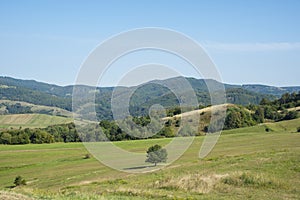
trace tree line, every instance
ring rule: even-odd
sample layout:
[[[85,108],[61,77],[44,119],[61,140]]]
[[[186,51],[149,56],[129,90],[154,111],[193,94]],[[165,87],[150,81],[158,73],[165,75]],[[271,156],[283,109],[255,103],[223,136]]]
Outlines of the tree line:
[[[283,94],[280,98],[273,101],[263,98],[259,105],[251,104],[245,107],[251,112],[249,112],[241,107],[235,107],[227,109],[227,115],[224,126],[224,129],[231,129],[250,126],[256,125],[256,124],[265,122],[267,120],[276,121],[289,120],[294,119],[298,117],[298,112],[295,110],[287,110],[290,108],[294,108],[300,106],[300,92],[296,93],[295,92],[290,94],[288,93]]]
[[[281,98],[272,101],[265,98],[262,99],[258,105],[252,104],[247,105],[249,106],[241,106],[241,105],[228,108],[223,128],[225,130],[253,126],[257,124],[262,123],[266,121],[276,121],[274,122],[285,120],[289,120],[298,118],[299,113],[295,110],[287,110],[290,108],[294,108],[300,106],[300,92],[296,93],[286,93],[281,96]],[[213,132],[220,131],[222,120],[217,120],[204,127],[204,132]]]
[[[73,123],[49,126],[45,128],[39,128],[31,129],[27,128],[23,129],[11,129],[0,131],[0,144],[37,144],[59,142],[76,142],[85,141],[89,142],[98,141],[112,141],[131,140],[142,139],[131,134],[128,134],[119,127],[117,121],[103,120],[96,124],[91,124],[84,126],[75,128],[75,124]],[[273,101],[266,99],[262,99],[259,105],[251,104],[245,107],[243,106],[236,106],[228,108],[223,129],[231,129],[252,126],[266,121],[267,120],[277,121],[294,119],[298,117],[298,111],[286,109],[300,106],[300,91],[299,93],[283,94],[281,98]],[[163,128],[156,134],[148,138],[156,138],[167,137],[184,136],[199,135],[199,130],[194,130],[188,126],[182,127],[180,118],[176,118],[174,122],[170,120],[166,121]],[[133,117],[131,122],[141,127],[147,126],[151,121],[149,116],[142,116],[140,117]],[[203,132],[214,132],[219,131],[221,121],[216,120],[209,125],[204,127]],[[180,113],[180,109],[176,107],[167,112],[169,116],[175,115]],[[174,129],[181,127],[181,128],[178,133],[179,134],[175,136]],[[175,127],[171,127],[173,123]]]
[[[37,144],[49,143],[60,142],[79,142],[81,141],[78,134],[74,123],[68,123],[70,124],[65,124],[48,126],[47,128],[39,128],[11,129],[5,130],[0,132],[0,144],[30,144],[28,143]]]

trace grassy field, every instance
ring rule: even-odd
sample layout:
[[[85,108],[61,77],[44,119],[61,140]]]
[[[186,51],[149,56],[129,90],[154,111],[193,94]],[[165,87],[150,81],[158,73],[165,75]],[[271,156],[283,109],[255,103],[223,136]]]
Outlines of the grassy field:
[[[42,128],[46,127],[50,125],[61,124],[72,122],[73,119],[64,117],[56,116],[41,114],[12,114],[10,115],[0,115],[0,129],[3,128],[17,128],[17,129],[21,127],[24,128]]]
[[[84,155],[88,153],[81,143],[66,144],[62,143],[37,145],[0,146],[0,199],[140,199],[300,199],[300,134],[295,132],[300,123],[300,119],[283,122],[264,124],[248,128],[224,131],[213,151],[204,159],[198,159],[198,153],[204,137],[197,137],[189,148],[180,159],[160,170],[154,172],[141,174],[131,174],[110,169],[102,164],[94,158],[84,159]],[[154,139],[147,140],[114,142],[118,147],[134,152],[145,152],[148,147],[154,144],[166,145],[172,139]],[[19,174],[27,180],[27,186],[13,187],[13,180]]]

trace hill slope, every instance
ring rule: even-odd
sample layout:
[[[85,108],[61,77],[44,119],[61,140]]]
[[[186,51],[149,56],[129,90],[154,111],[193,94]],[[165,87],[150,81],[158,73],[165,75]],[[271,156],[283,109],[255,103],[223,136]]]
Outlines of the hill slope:
[[[47,115],[43,114],[14,114],[10,115],[0,115],[0,129],[6,128],[4,129],[12,128],[17,129],[21,127],[24,128],[44,128],[51,125],[62,124],[64,124],[72,122],[73,120],[72,118],[68,118],[64,117]]]
[[[25,102],[19,101],[4,100],[0,100],[0,114],[21,114],[30,113],[45,114],[58,116],[69,117],[73,117],[73,113],[69,111],[56,107],[46,106],[33,104]]]
[[[161,170],[151,173],[145,173],[130,175],[126,173],[111,169],[101,163],[94,158],[83,159],[84,155],[88,153],[82,143],[60,143],[44,145],[18,145],[14,146],[0,145],[0,176],[0,189],[7,192],[0,192],[0,196],[14,196],[18,193],[37,199],[137,199],[240,199],[246,198],[251,199],[296,199],[300,199],[299,183],[299,164],[300,152],[299,135],[293,130],[282,130],[287,127],[291,128],[300,123],[299,119],[272,124],[277,127],[284,127],[273,132],[266,132],[262,125],[253,127],[224,131],[212,152],[204,159],[198,159],[199,150],[203,141],[204,137],[197,137],[187,151],[175,162]],[[164,145],[168,144],[173,139],[155,139],[151,140],[143,140],[114,142],[115,145],[127,151],[139,153],[145,153],[148,147],[155,144]],[[10,189],[17,174],[22,175],[27,181],[27,185]]]

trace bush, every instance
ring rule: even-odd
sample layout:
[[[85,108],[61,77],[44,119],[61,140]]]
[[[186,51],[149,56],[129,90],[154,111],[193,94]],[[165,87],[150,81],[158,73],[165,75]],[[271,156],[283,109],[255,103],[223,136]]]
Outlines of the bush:
[[[180,127],[181,121],[181,119],[177,119],[175,123],[175,127]]]
[[[91,155],[90,154],[86,154],[84,157],[84,159],[90,159],[91,157]]]
[[[26,181],[27,180],[23,179],[23,177],[19,176],[17,176],[14,181],[15,186],[16,186],[26,185]]]
[[[300,127],[298,127],[297,130],[298,134],[300,131]]]
[[[297,111],[290,111],[285,115],[284,120],[290,120],[295,119],[299,116],[298,115]]]
[[[265,130],[267,132],[271,132],[273,130],[268,127],[266,127]]]
[[[169,127],[164,127],[163,129],[162,127],[162,131],[161,129],[158,134],[159,136],[170,137],[174,137],[175,136],[173,130]]]
[[[11,134],[5,132],[1,134],[0,135],[0,143],[3,144],[11,144],[11,140],[12,138]]]

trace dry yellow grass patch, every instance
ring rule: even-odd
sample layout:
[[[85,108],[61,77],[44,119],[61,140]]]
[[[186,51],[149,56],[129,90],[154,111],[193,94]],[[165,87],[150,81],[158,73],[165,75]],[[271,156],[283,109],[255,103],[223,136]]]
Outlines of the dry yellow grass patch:
[[[14,193],[12,192],[0,191],[0,200],[33,200],[33,199],[28,197],[21,194]]]
[[[154,187],[171,190],[180,190],[199,193],[205,194],[203,193],[208,193],[213,189],[216,184],[220,182],[221,179],[228,176],[228,174],[212,174],[208,175],[200,174],[189,174],[184,176],[175,178],[169,178],[161,181],[157,181],[154,183]]]

